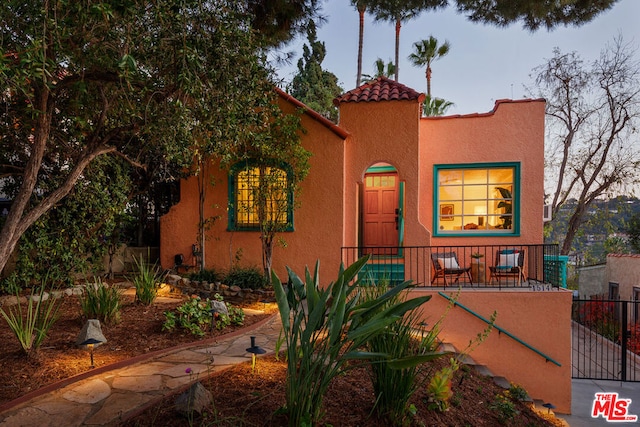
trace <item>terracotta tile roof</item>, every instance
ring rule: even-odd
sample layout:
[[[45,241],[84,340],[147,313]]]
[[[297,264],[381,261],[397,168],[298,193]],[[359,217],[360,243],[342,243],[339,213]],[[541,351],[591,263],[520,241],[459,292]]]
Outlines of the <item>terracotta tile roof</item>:
[[[421,100],[424,95],[404,85],[385,77],[380,77],[375,80],[367,83],[347,92],[333,100],[336,106],[343,102],[369,102],[399,100]]]
[[[323,125],[329,129],[338,136],[345,140],[349,136],[348,132],[306,105],[276,86],[275,89],[276,93],[281,97],[294,105],[295,107],[300,108],[309,116]]]

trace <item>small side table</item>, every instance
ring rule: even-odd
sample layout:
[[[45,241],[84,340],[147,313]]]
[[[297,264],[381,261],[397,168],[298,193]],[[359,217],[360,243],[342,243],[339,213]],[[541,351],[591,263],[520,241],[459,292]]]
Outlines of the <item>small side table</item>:
[[[479,284],[484,284],[486,281],[485,263],[480,259],[476,258],[472,258],[471,265],[471,276],[474,284],[478,283]]]

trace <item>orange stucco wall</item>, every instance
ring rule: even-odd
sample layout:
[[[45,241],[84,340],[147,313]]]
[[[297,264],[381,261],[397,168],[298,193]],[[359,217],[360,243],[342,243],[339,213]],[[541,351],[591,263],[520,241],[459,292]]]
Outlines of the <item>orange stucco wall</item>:
[[[345,173],[345,220],[346,246],[357,246],[359,229],[358,194],[357,184],[362,183],[366,169],[378,162],[386,162],[395,167],[398,172],[399,179],[405,183],[404,207],[405,229],[404,246],[429,245],[429,233],[425,227],[417,221],[420,200],[423,196],[420,189],[419,172],[419,161],[420,149],[419,136],[420,110],[418,101],[381,101],[361,103],[343,103],[340,107],[340,125],[352,135],[346,146],[345,155],[347,169]]]
[[[273,270],[285,281],[287,265],[302,274],[305,266],[312,267],[321,256],[323,265],[337,269],[341,260],[340,250],[343,238],[343,174],[344,168],[343,157],[344,139],[313,118],[303,114],[302,125],[306,131],[302,138],[304,147],[311,151],[310,170],[301,192],[296,199],[299,207],[294,212],[294,231],[280,234],[286,245],[275,247],[273,258]],[[209,173],[214,177],[215,185],[207,187],[206,205],[206,216],[220,216],[208,232],[205,251],[206,265],[211,268],[228,269],[238,253],[240,257],[239,265],[262,268],[261,245],[258,232],[228,231],[227,201],[228,180],[226,171],[221,169],[218,163],[212,162]],[[192,263],[191,246],[196,241],[198,218],[198,192],[195,177],[181,181],[181,200],[161,219],[161,262],[164,268],[172,267],[174,254],[183,253],[187,263]],[[293,112],[294,107],[283,101],[281,105],[284,111]]]
[[[544,191],[544,132],[545,104],[544,100],[524,100],[520,101],[498,101],[493,111],[486,114],[424,118],[420,121],[420,193],[424,195],[421,199],[420,210],[420,221],[430,229],[433,227],[434,212],[438,213],[433,204],[433,164],[466,164],[508,162],[519,162],[521,166],[520,197],[520,236],[490,237],[471,236],[455,237],[432,237],[432,245],[536,244],[543,244],[543,228],[542,215]]]
[[[472,351],[470,356],[476,363],[488,366],[494,375],[502,376],[525,388],[531,397],[553,403],[556,407],[555,411],[561,413],[571,413],[571,312],[572,292],[563,289],[544,292],[536,292],[524,289],[494,291],[489,289],[463,289],[456,301],[489,320],[493,312],[497,313],[495,324],[562,365],[558,366],[509,337],[493,329],[486,341]],[[487,324],[458,306],[447,311],[448,301],[433,290],[420,288],[411,291],[414,296],[428,294],[433,296],[423,307],[423,319],[432,326],[446,313],[442,324],[441,341],[453,344],[460,352],[486,328]],[[455,298],[455,293],[447,290],[446,294]]]

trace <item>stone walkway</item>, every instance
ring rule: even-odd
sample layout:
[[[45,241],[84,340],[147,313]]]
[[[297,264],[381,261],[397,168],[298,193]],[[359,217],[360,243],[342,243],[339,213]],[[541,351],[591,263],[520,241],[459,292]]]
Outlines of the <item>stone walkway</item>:
[[[279,315],[275,315],[242,330],[219,337],[188,344],[134,358],[108,366],[99,368],[34,392],[0,406],[0,427],[37,426],[65,427],[70,426],[104,426],[117,425],[123,420],[141,412],[166,396],[186,388],[200,378],[234,364],[250,361],[252,355],[245,350],[251,346],[250,336],[255,336],[255,343],[271,354],[274,350],[281,328]]]

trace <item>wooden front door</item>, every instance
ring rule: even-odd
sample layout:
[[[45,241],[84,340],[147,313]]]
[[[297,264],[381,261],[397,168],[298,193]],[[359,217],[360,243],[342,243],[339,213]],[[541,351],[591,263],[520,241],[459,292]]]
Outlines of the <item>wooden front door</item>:
[[[365,175],[365,181],[363,207],[363,247],[391,247],[396,248],[399,244],[399,238],[398,223],[399,219],[398,200],[398,189],[399,185],[397,173],[393,172],[373,173]],[[369,253],[387,254],[391,255],[397,253],[396,249],[389,251],[383,250],[367,251]]]

